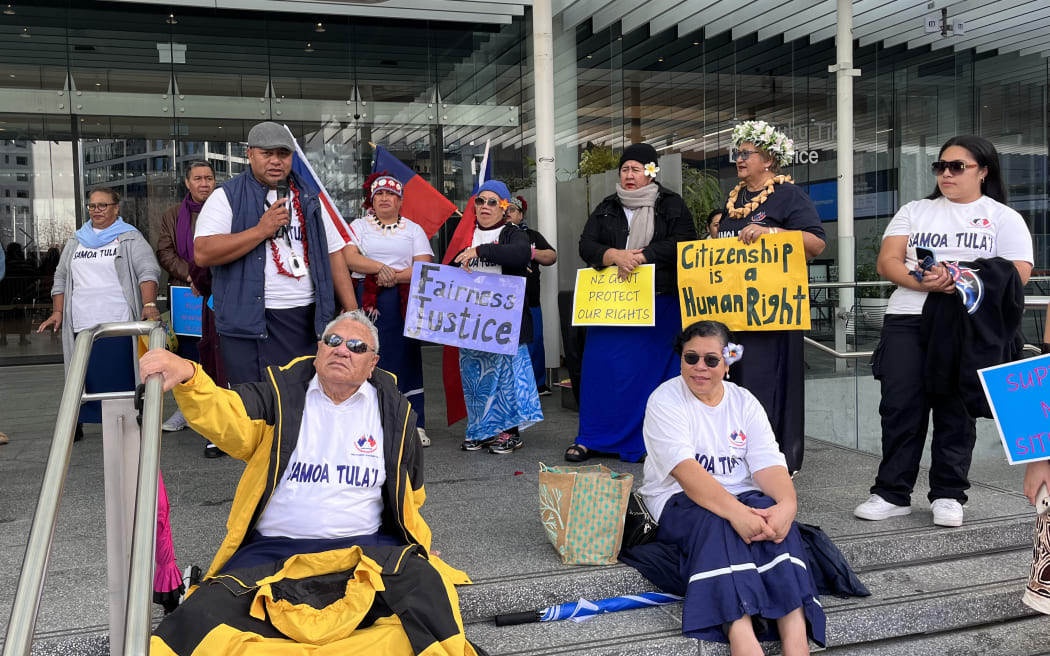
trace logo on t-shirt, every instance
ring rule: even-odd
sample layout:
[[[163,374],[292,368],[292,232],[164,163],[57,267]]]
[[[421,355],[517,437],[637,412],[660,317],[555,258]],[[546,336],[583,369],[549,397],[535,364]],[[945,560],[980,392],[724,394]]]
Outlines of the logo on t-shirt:
[[[768,215],[764,212],[758,212],[752,216],[751,221],[757,223],[763,221]]]
[[[357,451],[361,453],[373,453],[376,449],[378,445],[377,441],[370,435],[362,435],[361,437],[354,441],[354,445]]]
[[[992,224],[990,220],[986,218],[982,217],[977,217],[970,219],[970,224],[975,227],[982,228],[991,228]]]
[[[744,447],[746,444],[746,435],[742,429],[737,429],[730,434],[729,439],[732,446],[739,447]]]

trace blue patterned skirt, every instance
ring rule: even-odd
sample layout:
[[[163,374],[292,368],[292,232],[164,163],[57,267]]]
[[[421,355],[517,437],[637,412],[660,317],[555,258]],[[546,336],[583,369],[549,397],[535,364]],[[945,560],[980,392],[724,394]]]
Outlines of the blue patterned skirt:
[[[513,427],[523,430],[543,420],[543,416],[527,346],[521,344],[514,356],[484,352],[463,348],[459,349],[461,377],[468,418],[466,440],[485,440]]]

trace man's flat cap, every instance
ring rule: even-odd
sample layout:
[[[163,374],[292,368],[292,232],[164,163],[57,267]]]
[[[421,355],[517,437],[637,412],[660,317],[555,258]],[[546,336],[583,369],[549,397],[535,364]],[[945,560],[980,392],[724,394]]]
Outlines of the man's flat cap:
[[[283,148],[294,153],[295,148],[292,136],[286,128],[272,121],[268,121],[257,124],[251,128],[247,139],[248,146],[253,148],[272,149]]]

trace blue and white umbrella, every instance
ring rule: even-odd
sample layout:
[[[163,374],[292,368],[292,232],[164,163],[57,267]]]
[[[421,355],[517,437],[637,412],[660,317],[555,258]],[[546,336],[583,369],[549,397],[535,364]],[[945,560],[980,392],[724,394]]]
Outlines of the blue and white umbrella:
[[[534,611],[497,615],[494,620],[498,626],[503,626],[535,622],[545,622],[569,619],[578,622],[597,615],[611,612],[671,604],[682,601],[682,597],[672,594],[653,592],[634,594],[592,601],[580,598],[577,602],[564,603]]]

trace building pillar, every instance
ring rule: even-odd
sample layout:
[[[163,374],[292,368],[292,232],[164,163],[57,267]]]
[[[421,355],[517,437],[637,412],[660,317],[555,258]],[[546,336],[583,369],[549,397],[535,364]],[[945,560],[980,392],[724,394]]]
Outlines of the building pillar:
[[[837,0],[836,64],[829,67],[829,71],[836,74],[837,133],[836,146],[838,224],[837,246],[839,282],[855,282],[854,191],[853,78],[861,73],[853,67],[852,0]],[[846,329],[850,311],[854,308],[855,298],[854,288],[850,287],[839,290],[835,327],[835,351],[847,352]],[[836,370],[845,370],[845,360],[836,360]]]
[[[554,98],[553,20],[551,0],[535,0],[532,5],[533,45],[533,69],[535,94],[536,164],[536,189],[538,229],[548,240],[554,249],[558,249],[557,237],[556,172],[555,161]],[[543,325],[546,369],[558,369],[560,362],[560,326],[558,308],[558,273],[556,264],[551,266],[541,285],[541,306],[546,310],[543,314]]]

